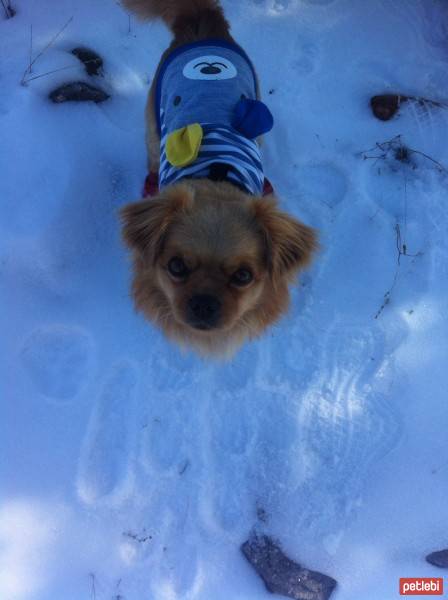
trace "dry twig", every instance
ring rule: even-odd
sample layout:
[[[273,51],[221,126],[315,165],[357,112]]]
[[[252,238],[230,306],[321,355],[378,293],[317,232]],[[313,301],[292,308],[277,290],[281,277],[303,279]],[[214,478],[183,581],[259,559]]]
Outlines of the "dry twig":
[[[96,600],[96,595],[95,578],[95,574],[93,573],[89,573],[89,575],[91,586],[91,590],[90,588],[91,594],[91,598],[92,600]]]
[[[30,47],[30,61],[28,66],[24,73],[21,81],[21,85],[26,85],[28,82],[37,77],[31,78],[27,78],[27,74],[30,74],[33,66],[36,62],[45,52],[49,48],[53,45],[58,38],[73,20],[74,17],[72,15],[63,26],[40,52],[36,56],[33,60],[32,57],[32,27],[30,38],[31,38]]]
[[[1,3],[5,12],[6,17],[7,19],[11,18],[15,16],[16,12],[12,7],[11,4],[11,0],[1,0]]]
[[[378,160],[384,160],[389,157],[391,153],[396,160],[403,162],[407,162],[412,154],[420,155],[421,156],[433,163],[440,172],[448,173],[448,169],[441,163],[430,156],[423,152],[409,147],[403,144],[401,135],[400,134],[391,139],[381,143],[377,142],[374,147],[360,153],[360,155],[364,160],[371,159],[375,159],[375,165]],[[374,152],[380,150],[380,154],[370,155],[368,153]]]

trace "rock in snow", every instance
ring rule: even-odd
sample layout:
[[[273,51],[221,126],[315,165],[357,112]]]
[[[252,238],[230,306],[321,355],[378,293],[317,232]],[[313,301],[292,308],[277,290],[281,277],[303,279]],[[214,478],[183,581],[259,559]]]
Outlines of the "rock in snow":
[[[71,50],[72,54],[76,56],[84,65],[86,69],[87,74],[91,76],[96,76],[102,74],[103,63],[103,59],[94,51],[88,48],[82,47],[78,47]]]
[[[268,536],[254,536],[240,546],[244,555],[260,576],[269,592],[283,595],[298,600],[328,600],[337,583],[333,578],[305,568],[288,558],[283,552],[278,544]]]
[[[49,94],[49,98],[56,103],[60,103],[70,101],[92,101],[96,103],[102,102],[108,99],[110,96],[100,89],[92,86],[84,82],[74,82],[66,84],[56,89]]]
[[[395,94],[387,94],[383,95],[378,95],[371,98],[370,102],[372,110],[374,114],[377,118],[381,120],[386,121],[390,119],[395,115],[399,108],[401,102],[407,99],[406,97]]]
[[[442,568],[448,568],[448,549],[444,549],[444,550],[432,552],[426,556],[426,561],[435,566]]]

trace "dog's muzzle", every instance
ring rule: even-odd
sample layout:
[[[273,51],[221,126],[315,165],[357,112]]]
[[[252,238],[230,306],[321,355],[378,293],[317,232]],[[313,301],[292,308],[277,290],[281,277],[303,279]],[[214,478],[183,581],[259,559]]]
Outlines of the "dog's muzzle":
[[[197,329],[206,330],[216,327],[219,321],[221,314],[221,301],[214,296],[207,294],[199,294],[191,297],[187,304],[187,320],[188,324]]]

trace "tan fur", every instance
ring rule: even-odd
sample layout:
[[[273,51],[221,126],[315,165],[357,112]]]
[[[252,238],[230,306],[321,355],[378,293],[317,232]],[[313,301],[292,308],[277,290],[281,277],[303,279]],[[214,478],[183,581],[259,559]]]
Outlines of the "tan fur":
[[[296,279],[297,273],[309,263],[317,245],[316,232],[279,209],[275,197],[257,198],[243,192],[229,183],[206,180],[189,180],[165,189],[158,196],[133,203],[122,209],[123,238],[132,251],[134,272],[133,293],[136,308],[180,345],[193,348],[204,356],[230,357],[244,341],[260,335],[287,311],[289,303],[288,285]],[[159,64],[177,45],[211,37],[219,37],[231,40],[228,24],[218,3],[213,0],[124,0],[124,5],[142,18],[161,18],[173,29],[174,39]],[[219,325],[205,331],[191,327],[185,315],[189,299],[196,294],[209,294],[221,301]],[[146,110],[148,155],[152,170],[158,169],[159,142],[154,111],[154,85],[149,94]],[[191,271],[186,281],[174,280],[167,267],[172,257],[181,257]],[[232,275],[239,269],[249,267],[254,276],[253,281],[244,288],[233,285]]]
[[[171,27],[174,22],[180,15],[185,16],[196,16],[207,10],[221,10],[217,0],[122,0],[123,6],[129,11],[135,13],[141,20],[150,20],[156,18],[161,18]]]

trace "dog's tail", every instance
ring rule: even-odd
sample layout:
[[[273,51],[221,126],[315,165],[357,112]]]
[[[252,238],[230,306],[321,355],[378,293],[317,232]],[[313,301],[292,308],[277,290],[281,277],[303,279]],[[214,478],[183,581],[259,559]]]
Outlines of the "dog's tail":
[[[187,31],[188,38],[192,36],[198,39],[202,38],[223,36],[228,37],[230,27],[224,16],[223,11],[218,0],[121,0],[124,7],[138,16],[142,20],[161,18],[175,35],[185,36]]]

